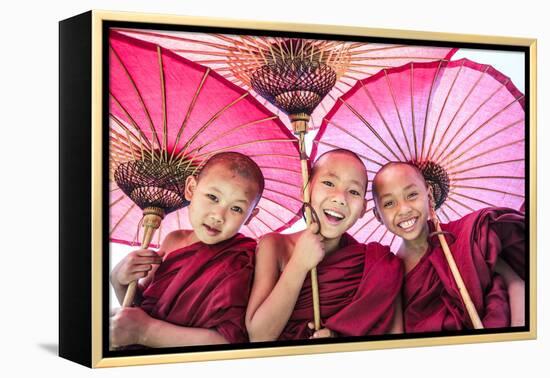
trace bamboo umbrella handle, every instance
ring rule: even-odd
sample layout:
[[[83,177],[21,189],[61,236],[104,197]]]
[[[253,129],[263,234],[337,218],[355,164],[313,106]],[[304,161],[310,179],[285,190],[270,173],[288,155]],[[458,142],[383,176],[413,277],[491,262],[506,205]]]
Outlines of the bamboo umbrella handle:
[[[437,217],[434,212],[434,221],[439,240],[445,256],[452,273],[454,279],[458,287],[462,299],[469,316],[475,329],[483,329],[484,327],[465,285],[462,278],[443,233]]]
[[[157,228],[159,228],[162,217],[157,214],[146,214],[144,217],[144,235],[142,240],[141,249],[145,249],[148,247]],[[137,280],[136,280],[129,283],[123,302],[122,307],[131,307],[133,303],[135,296],[137,288]]]
[[[307,156],[305,152],[305,140],[304,142],[305,132],[300,132],[299,135],[300,142],[301,166],[303,185],[303,202],[309,204],[310,200],[310,195],[308,186],[309,182],[309,176],[307,164]],[[321,327],[319,294],[317,274],[316,266],[310,270],[314,316],[314,324],[315,330],[319,330]],[[306,227],[309,227],[312,219],[311,214],[311,208],[306,205],[305,213],[306,223]]]

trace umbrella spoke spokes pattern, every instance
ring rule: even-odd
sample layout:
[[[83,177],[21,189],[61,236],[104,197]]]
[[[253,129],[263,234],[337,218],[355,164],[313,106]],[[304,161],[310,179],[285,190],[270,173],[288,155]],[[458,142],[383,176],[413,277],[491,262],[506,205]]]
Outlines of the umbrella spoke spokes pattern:
[[[525,97],[507,78],[492,67],[463,59],[456,61],[414,62],[392,69],[384,69],[377,74],[360,81],[336,102],[325,118],[313,144],[312,158],[334,148],[352,149],[364,162],[370,175],[388,161],[405,161],[417,165],[434,191],[438,215],[448,222],[461,217],[470,212],[489,206],[503,206],[519,209],[525,200]],[[380,238],[389,243],[396,243],[395,237],[381,232],[371,213],[367,213],[350,231],[361,241]],[[372,193],[368,191],[367,199],[372,202]]]
[[[241,231],[248,236],[258,237],[267,232],[283,230],[298,219],[301,207],[301,166],[297,140],[277,117],[241,88],[227,81],[211,69],[190,61],[159,45],[143,41],[112,31],[110,35],[110,105],[109,110],[110,146],[110,237],[112,241],[134,245],[140,245],[140,224],[146,207],[160,208],[164,213],[164,219],[153,240],[156,246],[170,230],[189,228],[184,190],[185,180],[190,174],[197,174],[208,158],[219,152],[228,151],[240,152],[252,158],[261,168],[265,178],[264,196],[258,204],[260,211]]]

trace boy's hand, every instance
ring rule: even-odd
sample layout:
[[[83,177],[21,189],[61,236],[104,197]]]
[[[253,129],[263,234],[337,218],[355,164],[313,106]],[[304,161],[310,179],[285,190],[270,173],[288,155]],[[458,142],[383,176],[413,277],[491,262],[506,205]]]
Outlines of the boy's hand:
[[[323,259],[325,255],[325,250],[323,242],[323,237],[317,233],[319,225],[313,222],[301,235],[297,241],[291,258],[294,262],[296,264],[306,271],[309,271],[320,263]]]
[[[139,307],[127,307],[125,308],[121,308],[114,312],[110,320],[110,343],[112,348],[116,348],[122,346],[137,344],[144,344],[146,330],[147,330],[151,322],[152,318]]]
[[[310,339],[321,338],[332,338],[338,336],[335,332],[328,328],[321,328],[321,329],[314,332]],[[315,327],[313,322],[309,322],[308,324],[308,328],[312,329],[313,331]]]
[[[158,267],[158,266],[162,261],[162,252],[157,253],[151,250],[141,249],[142,250],[137,250],[130,253],[126,256],[116,265],[111,274],[111,281],[114,284],[123,285],[127,285],[131,282],[147,276],[154,266]]]

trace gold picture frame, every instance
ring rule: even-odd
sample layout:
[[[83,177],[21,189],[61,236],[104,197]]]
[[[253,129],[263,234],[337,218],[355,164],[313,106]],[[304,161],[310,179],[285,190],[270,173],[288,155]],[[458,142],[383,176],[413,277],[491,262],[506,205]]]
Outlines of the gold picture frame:
[[[536,121],[537,47],[535,39],[366,28],[326,25],[276,23],[164,15],[98,11],[94,10],[60,22],[60,321],[60,356],[90,367],[105,367],[274,356],[425,346],[533,339],[537,336],[536,270],[537,198],[536,152],[537,148]],[[208,348],[179,351],[172,349],[165,353],[161,350],[154,353],[113,354],[108,352],[107,327],[109,284],[107,270],[109,265],[108,240],[105,230],[109,219],[105,204],[107,174],[108,135],[105,124],[106,100],[109,81],[104,69],[108,61],[106,54],[106,32],[113,26],[183,31],[188,30],[198,31],[209,28],[228,33],[264,33],[268,35],[288,36],[312,35],[316,38],[338,36],[343,39],[368,38],[378,41],[399,41],[404,44],[463,46],[474,49],[502,50],[511,49],[525,53],[526,141],[525,167],[528,173],[525,190],[528,225],[528,271],[526,283],[526,326],[504,332],[475,332],[467,334],[421,335],[398,336],[372,340],[352,340],[326,343],[278,344],[251,344],[247,347],[227,348]],[[85,164],[74,165],[76,158]]]

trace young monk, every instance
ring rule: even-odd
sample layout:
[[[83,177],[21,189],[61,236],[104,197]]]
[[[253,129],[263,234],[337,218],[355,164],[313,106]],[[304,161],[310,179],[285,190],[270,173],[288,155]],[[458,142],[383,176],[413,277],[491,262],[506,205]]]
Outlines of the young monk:
[[[343,149],[327,152],[319,158],[313,167],[310,183],[312,208],[318,217],[318,224],[313,224],[308,229],[292,234],[268,234],[258,242],[254,281],[246,315],[246,325],[251,341],[264,341],[375,334],[390,332],[400,332],[402,325],[398,300],[402,281],[402,266],[398,258],[391,253],[388,248],[376,243],[365,245],[357,242],[345,232],[366,212],[367,171],[363,163],[354,153]],[[308,273],[313,267],[317,267],[322,325],[322,329],[312,333],[313,310],[311,283]]]
[[[420,170],[414,165],[402,162],[385,164],[373,179],[373,195],[375,202],[375,216],[393,233],[403,239],[397,254],[404,262],[405,276],[403,295],[404,327],[406,333],[466,329],[473,327],[437,238],[429,234],[434,231],[430,218],[434,201],[431,187],[427,185]],[[517,211],[504,208],[488,208],[471,213],[456,221],[441,225],[463,280],[485,328],[524,326],[524,258],[525,240],[524,215]]]
[[[250,158],[238,153],[229,152],[218,154],[209,159],[197,177],[191,176],[186,179],[185,196],[190,203],[188,210],[192,230],[178,230],[167,235],[162,242],[158,253],[148,250],[137,250],[125,257],[111,272],[111,282],[121,304],[129,282],[138,279],[142,279],[138,287],[138,307],[121,308],[111,320],[111,347],[138,344],[149,347],[164,347],[245,342],[247,338],[244,319],[253,273],[253,258],[257,242],[238,233],[241,226],[248,223],[259,211],[255,207],[261,197],[264,186],[264,179],[260,169]]]

